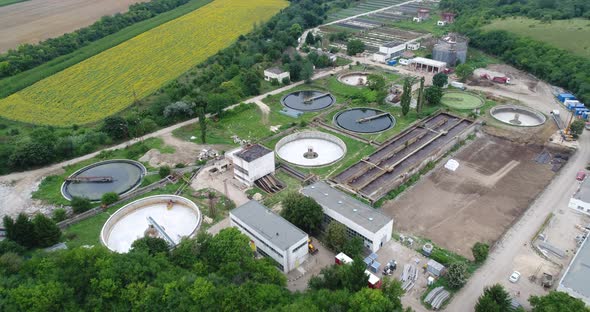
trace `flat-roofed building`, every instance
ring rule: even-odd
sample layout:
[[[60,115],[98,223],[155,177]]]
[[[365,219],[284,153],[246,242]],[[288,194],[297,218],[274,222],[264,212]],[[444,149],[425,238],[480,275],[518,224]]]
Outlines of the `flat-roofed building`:
[[[581,299],[588,306],[590,306],[590,246],[588,242],[588,238],[586,238],[576,253],[570,264],[567,268],[557,287],[557,291],[567,292],[570,296]]]
[[[233,163],[234,173],[234,177],[241,182],[249,186],[254,186],[255,181],[269,174],[275,173],[275,159],[273,151],[259,144],[254,144],[228,152],[229,156]]]
[[[590,215],[590,179],[586,178],[580,185],[578,189],[570,200],[568,206],[568,207],[580,212]]]
[[[354,198],[343,192],[332,187],[325,182],[321,181],[305,187],[301,190],[303,194],[314,199],[322,206],[324,214],[324,227],[334,220],[346,226],[349,237],[360,237],[363,241],[364,246],[374,252],[380,249],[380,247],[391,239],[393,226],[393,218],[386,216],[370,206]]]
[[[274,79],[275,79],[279,82],[281,82],[286,78],[290,79],[290,72],[288,71],[282,70],[281,68],[277,67],[274,67],[264,70],[264,78],[266,81],[270,81]]]
[[[241,232],[250,238],[255,247],[257,252],[276,261],[278,268],[287,273],[301,265],[308,258],[308,235],[291,223],[255,200],[252,200],[230,211],[230,222],[231,226],[237,227]]]
[[[415,57],[417,58],[413,58],[410,62],[410,66],[415,70],[417,70],[435,73],[443,72],[446,69],[447,63],[440,61],[438,61],[431,59],[420,57]]]

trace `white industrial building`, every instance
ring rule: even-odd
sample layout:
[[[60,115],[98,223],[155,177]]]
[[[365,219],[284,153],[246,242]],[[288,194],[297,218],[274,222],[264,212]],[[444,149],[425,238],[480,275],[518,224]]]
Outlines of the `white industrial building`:
[[[264,70],[264,78],[266,81],[270,81],[274,79],[275,79],[280,82],[282,82],[284,78],[286,78],[290,79],[290,73],[289,71],[285,71],[277,67],[274,67]]]
[[[570,209],[571,208],[577,211],[590,215],[590,179],[585,179],[580,185],[578,189],[571,198],[568,205]]]
[[[588,245],[588,238],[586,238],[576,253],[570,264],[567,268],[557,287],[557,291],[567,292],[572,297],[581,299],[588,306],[590,306],[590,282],[590,245]]]
[[[377,52],[373,54],[373,61],[381,63],[386,63],[386,62],[389,57],[389,55],[379,52]]]
[[[438,61],[422,57],[415,57],[417,58],[413,58],[410,62],[411,67],[415,70],[417,70],[435,73],[443,72],[446,68],[447,64],[446,62]]]
[[[308,258],[308,235],[291,223],[267,208],[255,200],[252,200],[230,211],[230,222],[231,226],[237,227],[241,232],[249,237],[256,251],[260,254],[271,258],[276,261],[278,268],[287,273],[301,265]]]
[[[408,51],[409,50],[410,50],[414,51],[420,49],[421,45],[421,43],[417,41],[413,41],[415,42],[409,42],[406,47]]]
[[[269,174],[275,173],[275,157],[273,151],[259,144],[253,144],[255,145],[250,145],[228,152],[229,156],[233,163],[234,173],[235,178],[249,186],[253,186],[255,181]]]
[[[305,187],[301,190],[303,194],[314,199],[322,206],[324,214],[324,227],[334,220],[346,226],[349,237],[359,237],[363,240],[364,246],[374,252],[380,249],[380,247],[391,239],[393,226],[393,219],[382,214],[373,208],[365,204],[343,192],[331,187],[326,183],[321,181]]]

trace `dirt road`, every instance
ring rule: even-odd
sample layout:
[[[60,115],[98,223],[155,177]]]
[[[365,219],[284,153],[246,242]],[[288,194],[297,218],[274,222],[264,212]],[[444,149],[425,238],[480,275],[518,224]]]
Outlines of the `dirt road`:
[[[455,297],[445,310],[454,312],[473,311],[474,306],[484,287],[507,278],[513,270],[515,259],[521,248],[530,248],[525,246],[543,223],[549,213],[562,209],[566,209],[570,198],[576,189],[575,175],[578,170],[585,167],[590,156],[590,134],[584,133],[580,139],[580,148],[573,156],[552,182],[531,206],[517,223],[509,230],[505,234],[493,249],[487,261],[474,275]]]
[[[49,38],[53,38],[91,24],[98,20],[103,16],[127,11],[129,6],[134,3],[147,1],[145,0],[33,0],[2,7],[0,7],[0,53],[24,43],[35,43]]]

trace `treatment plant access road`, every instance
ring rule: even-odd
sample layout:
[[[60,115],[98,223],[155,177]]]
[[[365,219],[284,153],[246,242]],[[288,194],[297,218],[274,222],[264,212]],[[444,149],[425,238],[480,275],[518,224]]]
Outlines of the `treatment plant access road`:
[[[198,118],[194,118],[154,132],[89,154],[65,161],[40,168],[21,172],[17,172],[2,176],[0,176],[0,217],[7,215],[16,216],[19,212],[31,213],[35,213],[40,209],[44,209],[47,207],[37,207],[31,198],[31,193],[35,191],[41,179],[48,175],[55,174],[59,172],[63,167],[93,158],[98,155],[101,151],[121,149],[149,138],[160,137],[171,134],[175,130],[184,126],[198,122]],[[243,101],[245,103],[254,103],[259,105],[264,98],[270,95],[274,95],[288,90],[304,83],[300,81]],[[345,69],[345,65],[336,68],[315,73],[312,79],[319,79],[339,72]],[[241,103],[238,103],[223,109],[228,111]]]
[[[507,279],[514,269],[514,261],[521,248],[531,248],[530,241],[550,213],[556,213],[561,208],[569,209],[567,206],[570,198],[579,185],[575,179],[577,171],[585,167],[590,157],[590,133],[583,133],[579,139],[579,147],[553,180],[532,204],[520,219],[503,236],[492,249],[484,265],[476,271],[466,284],[454,297],[445,310],[455,312],[472,312],[478,298],[482,293],[484,288],[503,280]],[[526,298],[518,298],[527,307]]]

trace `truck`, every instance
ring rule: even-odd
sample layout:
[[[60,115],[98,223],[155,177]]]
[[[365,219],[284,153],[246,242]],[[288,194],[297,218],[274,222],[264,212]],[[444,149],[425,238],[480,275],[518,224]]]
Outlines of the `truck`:
[[[466,89],[465,84],[457,81],[452,81],[450,84],[451,86],[459,89],[464,90]]]
[[[480,78],[490,80],[497,83],[505,84],[509,84],[511,80],[510,78],[506,77],[497,76],[493,76],[493,77],[486,73],[487,74],[484,74],[480,75]]]

